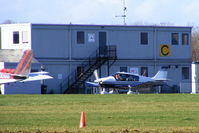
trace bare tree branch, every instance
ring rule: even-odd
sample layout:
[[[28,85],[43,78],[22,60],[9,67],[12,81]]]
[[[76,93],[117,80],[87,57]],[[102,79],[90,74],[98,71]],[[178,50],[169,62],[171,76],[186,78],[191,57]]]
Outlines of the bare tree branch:
[[[199,27],[195,27],[194,29],[193,27],[192,36],[192,60],[196,62],[197,61],[199,61]]]

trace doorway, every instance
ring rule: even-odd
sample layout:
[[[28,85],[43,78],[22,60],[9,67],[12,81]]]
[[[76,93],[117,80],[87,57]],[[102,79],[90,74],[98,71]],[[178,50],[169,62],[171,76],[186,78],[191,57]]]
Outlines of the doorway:
[[[107,54],[107,37],[106,32],[99,32],[99,55],[102,56]]]

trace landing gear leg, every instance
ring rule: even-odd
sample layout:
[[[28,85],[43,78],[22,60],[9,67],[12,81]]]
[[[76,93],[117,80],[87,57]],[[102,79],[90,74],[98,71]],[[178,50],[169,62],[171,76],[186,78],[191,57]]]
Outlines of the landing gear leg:
[[[109,90],[109,94],[118,94],[118,91],[113,89],[110,91]]]
[[[104,87],[103,90],[99,93],[102,94],[108,94],[108,93]]]
[[[129,94],[134,94],[134,93],[131,88],[130,88],[128,92],[126,93]]]

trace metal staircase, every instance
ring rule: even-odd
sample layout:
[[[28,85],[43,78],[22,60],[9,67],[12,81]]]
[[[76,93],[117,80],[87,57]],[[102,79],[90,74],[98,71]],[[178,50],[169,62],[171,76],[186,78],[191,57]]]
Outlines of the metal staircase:
[[[103,51],[99,49],[98,49],[91,54],[87,59],[83,61],[81,65],[78,65],[84,70],[79,74],[77,74],[77,70],[76,70],[69,75],[60,85],[60,87],[63,93],[72,94],[85,93],[83,92],[84,86],[84,84],[87,79],[92,75],[93,75],[94,70],[99,69],[102,65],[108,61],[111,61],[111,63],[109,63],[109,67],[110,66],[116,61],[117,57],[116,50],[116,46],[106,46],[106,48],[103,48]]]

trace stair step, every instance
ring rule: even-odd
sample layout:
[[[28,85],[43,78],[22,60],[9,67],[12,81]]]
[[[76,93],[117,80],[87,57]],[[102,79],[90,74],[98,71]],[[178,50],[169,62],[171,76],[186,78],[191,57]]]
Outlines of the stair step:
[[[65,90],[65,92],[72,93],[78,92],[79,88],[83,87],[85,81],[92,75],[93,75],[93,72],[101,66],[107,61],[111,59],[117,60],[116,59],[116,57],[109,56],[111,57],[108,56],[111,55],[117,56],[116,55],[116,53],[115,53],[113,54],[114,51],[116,52],[116,49],[113,50],[113,51],[109,51],[108,49],[107,54],[107,56],[101,57],[97,57],[95,61],[93,57],[92,61],[90,61],[88,62],[88,66],[90,66],[90,67],[87,72],[86,72],[78,79],[69,85],[70,87],[69,86],[67,90]],[[111,52],[113,53],[108,53]],[[67,82],[66,85],[68,84]]]

